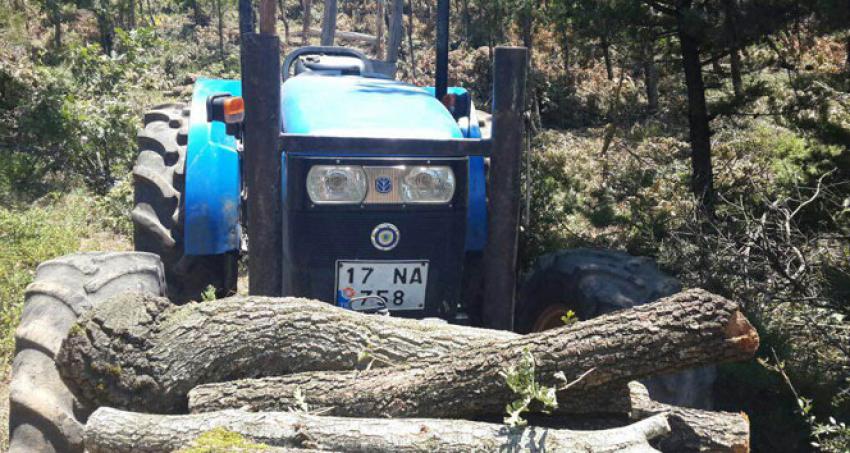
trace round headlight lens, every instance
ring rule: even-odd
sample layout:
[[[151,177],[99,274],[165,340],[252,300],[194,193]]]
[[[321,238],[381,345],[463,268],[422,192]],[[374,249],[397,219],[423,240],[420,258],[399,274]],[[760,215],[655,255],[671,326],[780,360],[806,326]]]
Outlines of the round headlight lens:
[[[361,203],[365,197],[367,189],[366,175],[362,168],[358,166],[315,165],[309,170],[307,178],[307,186],[308,194],[312,202],[318,204],[326,204]]]
[[[409,168],[402,181],[402,200],[407,203],[447,203],[452,199],[455,188],[455,180],[453,172],[449,166],[415,166]]]

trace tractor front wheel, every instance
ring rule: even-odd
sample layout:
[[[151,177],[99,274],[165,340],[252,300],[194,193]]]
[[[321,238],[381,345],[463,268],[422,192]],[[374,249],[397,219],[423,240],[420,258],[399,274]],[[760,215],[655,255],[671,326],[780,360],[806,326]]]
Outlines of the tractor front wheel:
[[[43,453],[62,452],[75,453],[83,451],[83,421],[92,409],[80,404],[61,378],[55,364],[55,357],[63,340],[80,315],[113,295],[129,291],[140,291],[164,296],[165,286],[163,269],[158,256],[149,253],[119,252],[115,253],[84,253],[58,258],[41,264],[37,269],[34,281],[26,290],[26,299],[20,322],[15,333],[15,354],[11,373],[9,419],[10,453]]]
[[[568,311],[573,311],[577,320],[586,320],[614,311],[648,303],[681,291],[681,285],[677,280],[660,271],[653,259],[632,256],[625,253],[611,250],[575,249],[561,251],[540,257],[519,289],[515,321],[516,330],[521,333],[537,332],[561,326]],[[715,376],[714,367],[708,367],[652,378],[644,382],[654,399],[671,404],[707,408],[711,406],[711,389]]]
[[[236,285],[238,256],[235,252],[218,255],[190,256],[184,253],[183,229],[184,223],[184,194],[186,174],[186,159],[190,110],[182,104],[159,105],[144,115],[144,129],[138,133],[139,154],[133,172],[135,196],[135,206],[132,212],[135,250],[159,254],[165,269],[169,297],[176,303],[197,300],[207,287],[213,286],[219,298],[235,293]]]

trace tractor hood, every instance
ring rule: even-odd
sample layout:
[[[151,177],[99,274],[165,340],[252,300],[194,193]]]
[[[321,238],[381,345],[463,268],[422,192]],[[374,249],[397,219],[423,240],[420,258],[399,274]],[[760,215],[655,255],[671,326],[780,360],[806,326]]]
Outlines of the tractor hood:
[[[337,76],[302,74],[287,80],[283,85],[282,98],[283,129],[288,133],[351,137],[443,139],[463,137],[461,130],[449,111],[425,89],[397,81],[356,76]]]

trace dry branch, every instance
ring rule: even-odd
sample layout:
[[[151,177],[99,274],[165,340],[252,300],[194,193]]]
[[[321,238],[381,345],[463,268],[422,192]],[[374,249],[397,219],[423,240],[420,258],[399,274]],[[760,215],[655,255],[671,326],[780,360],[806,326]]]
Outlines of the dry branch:
[[[426,419],[361,419],[317,416],[287,412],[252,413],[232,410],[196,415],[151,415],[101,408],[90,417],[86,427],[86,447],[92,453],[118,453],[129,452],[148,453],[169,451],[188,445],[201,434],[218,427],[240,434],[250,440],[272,446],[353,452],[398,452],[541,451],[576,452],[656,452],[647,442],[670,433],[665,414],[657,415],[625,427],[594,431],[577,431],[531,427],[511,429],[503,425],[470,421]]]
[[[245,407],[255,410],[281,410],[298,406],[294,396],[298,389],[309,406],[325,408],[333,415],[368,417],[431,417],[474,418],[482,415],[502,413],[506,405],[516,398],[501,375],[511,364],[519,364],[524,353],[529,350],[535,358],[537,380],[544,385],[558,387],[564,383],[563,376],[572,381],[589,370],[595,369],[567,392],[580,394],[589,389],[626,382],[647,376],[712,363],[751,358],[758,344],[757,334],[732,301],[703,291],[687,291],[651,304],[617,312],[570,326],[490,344],[464,348],[450,355],[410,361],[396,367],[363,371],[313,372],[202,385],[190,391],[190,409],[196,412]]]

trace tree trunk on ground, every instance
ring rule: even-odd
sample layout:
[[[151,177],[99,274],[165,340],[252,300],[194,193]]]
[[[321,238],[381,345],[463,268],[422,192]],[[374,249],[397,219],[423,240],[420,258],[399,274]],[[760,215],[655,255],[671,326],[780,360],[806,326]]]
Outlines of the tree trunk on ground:
[[[663,438],[657,444],[663,452],[720,452],[741,453],[749,451],[749,420],[744,413],[713,412],[667,405],[651,400],[645,386],[633,381],[629,386],[631,392],[632,408],[632,420],[638,420],[658,414],[667,414],[672,431],[670,435]]]
[[[398,57],[402,42],[403,22],[403,12],[404,0],[392,0],[392,6],[391,17],[388,40],[386,62],[396,63],[398,61]]]
[[[350,452],[403,452],[424,451],[457,452],[510,450],[516,452],[524,451],[595,452],[654,452],[648,441],[670,433],[666,415],[657,415],[625,427],[594,431],[578,431],[532,427],[510,429],[501,424],[468,421],[425,419],[359,419],[317,416],[288,412],[252,413],[233,410],[199,415],[166,416],[125,412],[109,408],[101,408],[90,417],[86,427],[86,447],[92,453],[163,452],[186,446],[202,434],[216,428],[222,428],[237,433],[254,442],[283,447],[329,449]]]
[[[684,10],[690,8],[691,0],[685,0],[677,15],[678,34],[680,41],[686,82],[688,102],[689,136],[692,152],[691,156],[692,166],[692,191],[698,201],[700,207],[709,217],[713,217],[714,207],[713,169],[712,168],[709,118],[707,109],[700,57],[699,43],[695,37],[690,34]]]
[[[333,46],[335,37],[338,5],[336,0],[324,0],[324,10],[322,23],[321,40],[321,46]]]
[[[606,72],[607,78],[609,80],[614,80],[614,72],[611,58],[610,53],[610,43],[608,42],[608,38],[606,34],[603,34],[601,38],[601,44]]]
[[[303,0],[303,12],[302,35],[302,46],[308,45],[310,33],[309,32],[310,29],[312,0]]]
[[[374,51],[375,53],[375,58],[379,60],[383,58],[383,46],[384,24],[384,0],[376,0],[376,12],[375,16],[376,36],[376,42]]]
[[[573,325],[495,343],[466,347],[449,355],[410,362],[394,367],[361,371],[315,372],[201,385],[189,392],[189,408],[195,412],[248,407],[254,410],[283,410],[297,406],[296,389],[300,391],[308,405],[327,409],[329,414],[342,416],[471,418],[491,414],[499,414],[517,397],[506,384],[503,374],[507,367],[521,364],[524,356],[530,353],[534,356],[537,381],[546,386],[559,387],[564,383],[560,376],[570,381],[585,376],[565,393],[582,392],[602,386],[618,384],[648,376],[707,364],[751,358],[758,344],[757,334],[738,309],[735,303],[703,291],[692,290],[678,294],[655,303],[613,313]]]
[[[80,319],[81,334],[88,328],[93,332],[93,344],[83,335],[71,335],[65,342],[64,359],[69,366],[66,373],[72,381],[79,381],[84,389],[79,395],[87,395],[100,405],[168,412],[185,408],[187,392],[199,384],[259,375],[273,375],[316,370],[350,370],[371,361],[373,367],[382,367],[411,360],[441,356],[478,343],[490,343],[519,337],[512,333],[389,317],[365,315],[338,308],[323,302],[294,298],[233,297],[212,302],[174,306],[167,299],[127,293],[110,301]],[[104,337],[100,325],[106,326],[111,333]],[[193,324],[187,329],[186,321]]]
[[[335,31],[335,40],[339,41],[362,42],[374,46],[376,38],[374,36],[358,32],[342,31]],[[309,36],[314,37],[321,37],[322,30],[313,28],[308,31]],[[303,32],[296,32],[296,36],[301,36]]]

